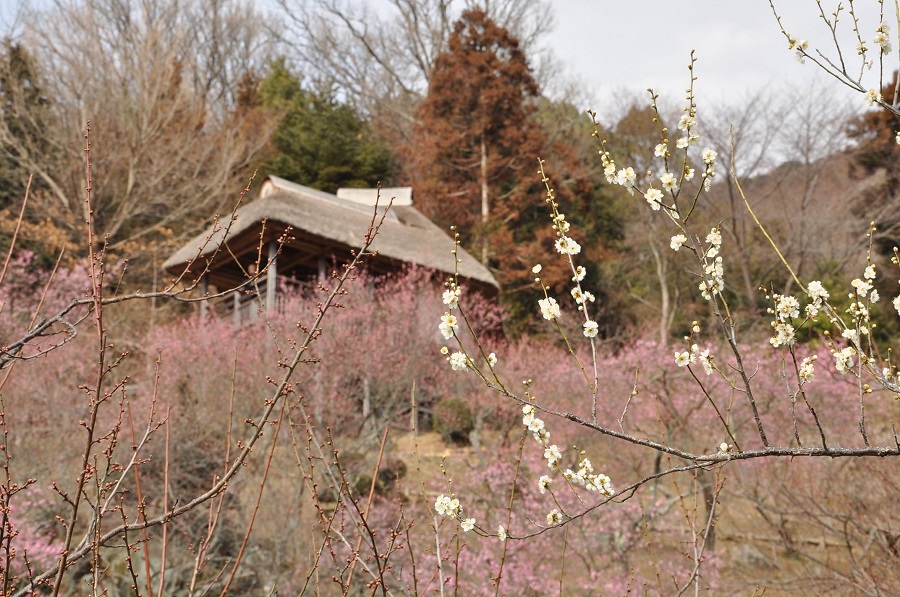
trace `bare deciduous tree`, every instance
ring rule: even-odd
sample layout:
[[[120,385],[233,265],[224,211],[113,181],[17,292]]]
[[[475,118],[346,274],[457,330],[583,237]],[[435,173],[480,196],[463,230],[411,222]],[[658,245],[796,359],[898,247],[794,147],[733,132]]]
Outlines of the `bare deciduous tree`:
[[[367,3],[356,0],[277,0],[290,24],[284,39],[298,54],[298,59],[310,77],[320,78],[337,86],[350,100],[374,118],[381,129],[392,130],[403,137],[411,129],[416,103],[425,95],[436,57],[445,50],[456,19],[462,11],[478,4],[467,0],[389,0],[387,10],[380,12]],[[497,0],[483,3],[482,7],[491,19],[515,35],[526,54],[535,54],[539,41],[552,25],[550,5],[543,0]]]
[[[272,121],[237,104],[240,81],[260,71],[268,55],[267,35],[253,9],[233,0],[208,2],[81,0],[61,0],[49,8],[29,15],[19,43],[31,57],[46,97],[36,105],[20,102],[14,106],[16,117],[30,124],[27,131],[11,128],[7,117],[0,124],[0,146],[24,170],[35,173],[44,192],[34,197],[57,224],[74,232],[87,219],[81,195],[85,157],[77,149],[85,121],[92,122],[97,177],[93,183],[96,234],[116,247],[171,228],[187,232],[218,207],[259,148],[267,141]]]

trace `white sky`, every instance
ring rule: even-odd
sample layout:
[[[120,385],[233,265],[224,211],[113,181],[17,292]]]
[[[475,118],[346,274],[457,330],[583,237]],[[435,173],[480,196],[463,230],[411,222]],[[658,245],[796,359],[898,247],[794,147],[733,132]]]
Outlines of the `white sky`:
[[[739,102],[742,97],[767,86],[780,89],[793,82],[803,89],[815,77],[834,89],[841,88],[838,83],[822,75],[814,64],[800,65],[789,51],[766,0],[549,0],[555,15],[555,28],[545,41],[570,75],[581,81],[601,115],[615,111],[613,98],[625,91],[642,94],[651,85],[667,103],[681,104],[688,81],[687,66],[691,49],[697,49],[697,98],[700,105],[723,101]],[[782,12],[785,28],[798,38],[808,39],[812,48],[821,48],[830,56],[834,55],[828,32],[820,18],[815,0],[776,0],[776,7]],[[855,5],[862,22],[862,31],[870,46],[878,20],[877,0],[856,0]],[[45,5],[49,0],[0,0],[0,31],[6,30],[18,4]],[[851,63],[858,64],[850,20],[845,14],[842,24]],[[866,87],[878,87],[877,76],[874,71],[863,80]],[[830,12],[837,4],[836,0],[823,0],[822,4]],[[263,5],[270,5],[271,0],[243,0]],[[376,7],[387,0],[367,0]],[[891,14],[887,21],[897,23]],[[896,26],[891,32],[896,41]],[[895,53],[900,44],[894,41]]]
[[[739,102],[741,98],[765,87],[782,89],[791,84],[803,89],[816,79],[836,90],[844,86],[825,75],[810,61],[803,65],[797,62],[777,24],[767,0],[555,0],[556,26],[548,41],[557,57],[593,91],[593,95],[602,104],[610,101],[621,90],[644,93],[649,86],[670,102],[681,104],[689,81],[687,68],[691,50],[695,48],[698,59],[695,69],[698,79],[695,88],[699,105],[720,101]],[[796,37],[810,40],[810,49],[818,47],[830,56],[835,55],[828,31],[813,0],[775,0],[786,30]],[[856,7],[869,48],[879,19],[875,0],[857,0]],[[847,33],[845,48],[850,48],[849,64],[859,65],[849,18],[842,18],[839,28]],[[865,87],[878,87],[878,77],[874,69],[864,80]],[[822,5],[832,12],[838,3],[824,0]],[[899,46],[893,26],[894,50]],[[602,117],[604,106],[596,106]]]

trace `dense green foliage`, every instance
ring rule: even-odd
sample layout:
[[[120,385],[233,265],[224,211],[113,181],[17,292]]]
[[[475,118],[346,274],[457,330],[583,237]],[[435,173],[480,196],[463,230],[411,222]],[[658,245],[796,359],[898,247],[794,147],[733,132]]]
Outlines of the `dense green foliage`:
[[[261,167],[261,174],[272,174],[327,192],[334,192],[341,187],[373,187],[379,182],[388,183],[391,178],[393,158],[390,149],[376,137],[367,123],[353,107],[339,101],[335,90],[325,87],[308,89],[304,87],[301,77],[290,69],[283,58],[271,63],[269,70],[259,87],[259,101],[263,107],[280,115],[281,119],[271,138],[271,143]]]

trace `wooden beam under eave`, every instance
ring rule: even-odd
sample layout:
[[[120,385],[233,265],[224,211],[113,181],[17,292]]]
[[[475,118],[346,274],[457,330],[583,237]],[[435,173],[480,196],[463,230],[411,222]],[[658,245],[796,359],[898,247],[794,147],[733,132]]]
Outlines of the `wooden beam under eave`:
[[[200,295],[201,293],[200,310],[201,318],[204,319],[208,316],[209,310],[209,302],[207,298],[209,291],[209,277],[207,273],[204,273],[200,280]]]
[[[268,260],[266,290],[266,312],[271,313],[275,312],[276,302],[277,274],[277,262],[278,244],[273,241],[268,244]]]

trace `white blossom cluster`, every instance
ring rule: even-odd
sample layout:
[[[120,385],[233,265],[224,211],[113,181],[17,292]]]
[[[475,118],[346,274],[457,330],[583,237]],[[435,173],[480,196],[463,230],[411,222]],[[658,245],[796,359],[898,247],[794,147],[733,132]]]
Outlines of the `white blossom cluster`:
[[[856,278],[850,282],[854,291],[848,294],[851,302],[846,311],[853,319],[853,325],[845,328],[842,332],[842,337],[849,341],[850,345],[840,349],[832,346],[832,354],[835,360],[835,367],[842,374],[848,373],[854,365],[854,356],[859,352],[857,348],[861,340],[861,336],[867,336],[870,332],[870,314],[869,305],[879,302],[880,298],[877,290],[873,288],[873,282],[876,277],[876,270],[875,265],[870,263],[866,268],[862,278]],[[897,302],[895,298],[895,307]]]
[[[705,279],[700,283],[699,288],[703,297],[707,300],[711,300],[714,295],[720,294],[724,289],[724,276],[722,258],[720,254],[722,239],[721,233],[718,227],[714,227],[706,237],[706,242],[709,248],[703,256]]]
[[[798,370],[799,377],[802,383],[808,383],[813,381],[814,377],[814,363],[817,359],[816,355],[804,358]]]
[[[441,517],[448,518],[457,518],[460,522],[460,526],[465,533],[473,529],[476,522],[474,518],[462,518],[462,514],[463,508],[457,498],[442,494],[435,500],[435,510]]]
[[[575,255],[580,253],[581,249],[580,245],[572,239],[566,236],[562,236],[555,241],[555,248],[560,254],[569,255]]]
[[[854,364],[853,357],[856,353],[856,350],[852,347],[848,346],[840,350],[833,350],[833,355],[835,359],[835,364],[836,368],[840,373],[845,374],[851,370]]]
[[[596,491],[606,496],[613,496],[614,492],[609,477],[601,473],[595,475],[592,464],[589,459],[583,458],[580,462],[577,472],[567,468],[563,475],[569,482],[575,483],[585,488],[590,491]]]
[[[468,367],[469,363],[469,359],[463,351],[457,351],[450,354],[448,347],[442,347],[440,353],[447,356],[447,360],[454,371],[465,371]]]
[[[788,49],[791,51],[795,51],[797,61],[802,64],[805,63],[805,53],[808,48],[808,41],[801,39],[799,40],[789,35],[788,38],[789,44]]]
[[[579,281],[576,286],[571,289],[572,296],[578,306],[578,310],[584,312],[586,304],[595,302],[595,296],[590,292],[582,289]],[[599,326],[597,322],[592,320],[586,316],[586,320],[583,324],[583,335],[589,338],[593,338],[597,336],[599,331]],[[573,280],[580,276],[576,272],[576,276]],[[584,267],[578,267],[583,272]],[[582,272],[580,278],[584,277]]]
[[[870,314],[869,305],[876,303],[880,300],[879,292],[873,288],[873,283],[876,273],[874,264],[869,264],[864,271],[863,278],[856,278],[850,282],[855,291],[848,295],[852,301],[846,311],[854,320],[854,327],[848,327],[842,331],[842,336],[854,343],[858,343],[861,336],[868,336],[870,329]]]
[[[533,405],[527,404],[522,408],[523,416],[522,423],[531,433],[536,442],[544,448],[544,456],[550,470],[561,470],[559,463],[563,456],[557,445],[549,443],[550,433],[546,430],[544,421],[536,416],[536,410]],[[589,459],[583,458],[580,463],[577,472],[567,468],[562,475],[570,482],[581,486],[590,491],[596,491],[611,497],[614,493],[609,477],[603,474],[594,474],[594,469]],[[546,493],[552,481],[551,477],[543,474],[538,481],[538,487],[541,494]],[[561,522],[561,518],[556,522],[547,524],[557,524]]]
[[[570,228],[570,223],[565,220],[565,215],[557,212],[553,217],[553,227],[556,232],[557,238],[554,245],[558,253],[565,255],[577,255],[581,250],[581,246],[574,240],[566,235]]]
[[[812,301],[811,303],[806,306],[805,310],[808,317],[815,318],[822,308],[824,303],[830,296],[820,281],[814,280],[809,283],[807,287],[807,292]]]
[[[876,32],[872,42],[879,46],[881,53],[885,55],[891,53],[890,32],[889,24],[881,22],[876,28]]]
[[[794,344],[795,336],[795,329],[792,324],[792,320],[799,317],[800,313],[800,305],[798,300],[794,296],[774,294],[773,297],[775,304],[774,309],[769,307],[768,312],[775,315],[775,319],[770,323],[775,330],[775,334],[769,341],[773,347],[790,346]]]
[[[443,292],[442,296],[443,304],[447,305],[451,311],[452,310],[457,309],[461,295],[461,288],[452,281],[448,283],[448,288]]]
[[[458,332],[459,328],[456,317],[448,312],[445,312],[441,318],[441,322],[439,325],[439,331],[445,339],[451,339]]]
[[[554,508],[548,514],[546,518],[548,525],[553,526],[557,525],[561,523],[563,518],[561,513],[558,509]]]
[[[775,305],[767,311],[775,316],[771,324],[775,332],[774,336],[769,341],[773,347],[790,346],[794,344],[796,331],[793,325],[793,320],[800,317],[800,303],[798,299],[792,296],[775,294],[771,297]],[[825,302],[830,296],[820,281],[814,280],[807,285],[807,293],[811,301],[805,308],[804,312],[807,318],[812,319],[816,318],[824,306]]]
[[[551,297],[547,297],[538,301],[541,313],[544,319],[551,320],[561,317],[560,307],[555,298]]]
[[[536,417],[536,408],[532,405],[526,405],[522,407],[523,416],[522,423],[533,435],[535,441],[543,447],[548,448],[553,448],[553,453],[556,455],[553,463],[549,464],[550,468],[562,457],[556,445],[549,446],[550,433],[546,429],[543,420]]]
[[[705,167],[703,178],[703,184],[705,192],[709,192],[712,184],[712,181],[716,174],[715,169],[717,156],[717,152],[709,148],[705,148],[702,152],[701,156]]]
[[[690,106],[681,117],[677,125],[678,129],[684,132],[684,135],[677,140],[676,147],[682,149],[694,144],[698,141],[700,137],[696,130],[697,123],[696,120],[696,107]]]
[[[882,96],[879,90],[875,89],[869,89],[864,96],[865,102],[867,106],[872,106],[882,101]]]
[[[553,209],[552,227],[558,237],[555,244],[559,253],[570,256],[570,264],[574,267],[575,275],[572,279],[576,284],[570,291],[580,312],[584,312],[586,321],[583,325],[583,334],[590,339],[597,336],[599,332],[599,325],[588,316],[585,308],[587,304],[595,302],[595,296],[590,292],[583,290],[580,284],[587,272],[583,266],[575,266],[571,262],[571,257],[582,251],[580,245],[566,234],[571,228],[571,224],[566,220],[565,215],[556,211],[556,204],[552,201],[552,192],[547,198]],[[556,299],[545,295],[544,299],[539,299],[538,304],[542,317],[547,320],[553,320],[561,317],[561,309]],[[543,267],[538,264],[531,269],[534,274],[539,274]],[[627,173],[633,182],[633,171],[629,168]],[[540,278],[535,278],[535,282],[541,283]]]
[[[692,344],[690,348],[690,352],[686,351],[676,351],[674,352],[676,366],[683,367],[698,362],[701,364],[706,375],[712,374],[714,370],[712,360],[714,357],[710,355],[710,349],[705,349],[701,350],[698,344]]]

